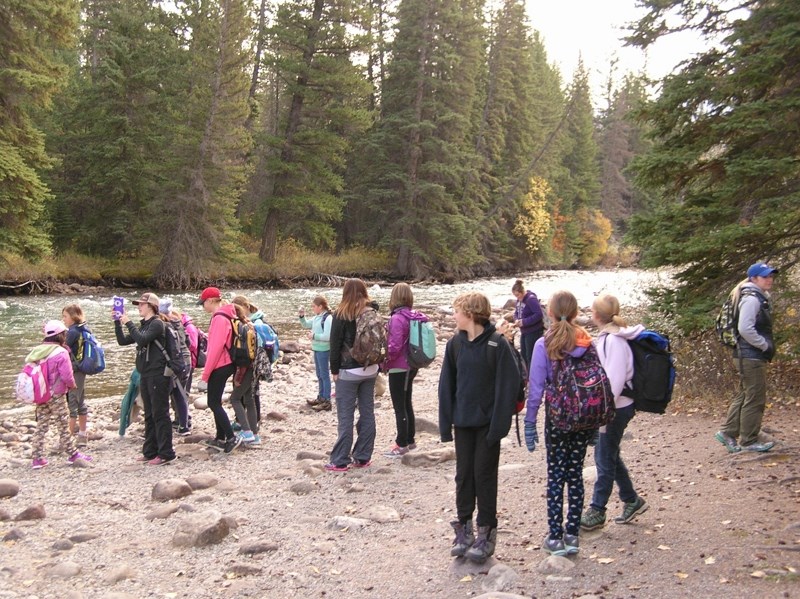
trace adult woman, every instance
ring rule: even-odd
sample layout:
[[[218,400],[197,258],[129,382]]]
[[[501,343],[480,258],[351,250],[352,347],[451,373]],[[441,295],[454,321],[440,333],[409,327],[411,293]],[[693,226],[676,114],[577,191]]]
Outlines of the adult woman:
[[[391,313],[387,327],[387,358],[384,368],[388,373],[389,388],[396,419],[397,434],[394,447],[383,454],[388,457],[400,457],[416,447],[415,438],[415,421],[412,400],[412,392],[413,382],[418,370],[410,367],[406,358],[408,351],[410,320],[418,320],[426,322],[428,318],[423,314],[413,310],[413,293],[409,285],[401,282],[393,287],[389,302]]]
[[[233,341],[233,319],[244,316],[236,306],[222,300],[220,290],[215,287],[208,287],[202,291],[198,304],[202,306],[204,311],[212,315],[208,331],[208,344],[206,365],[201,378],[207,383],[207,396],[208,406],[214,416],[216,431],[215,438],[206,444],[213,449],[230,453],[241,443],[241,437],[235,435],[228,415],[222,405],[222,397],[227,380],[236,373],[236,368],[232,361],[229,351]]]
[[[169,411],[170,378],[165,375],[166,359],[155,343],[156,340],[165,347],[165,323],[158,318],[159,298],[155,293],[144,293],[140,299],[131,301],[137,307],[141,320],[138,327],[124,312],[114,321],[117,343],[122,346],[135,344],[137,348],[136,367],[141,376],[140,389],[144,406],[145,437],[141,460],[153,465],[163,465],[174,461],[176,457],[172,441],[172,428]],[[127,332],[122,330],[123,325],[127,327]]]
[[[618,524],[627,523],[648,509],[648,505],[636,492],[620,452],[620,446],[625,429],[635,413],[632,399],[620,394],[633,377],[633,354],[626,340],[636,338],[645,328],[641,325],[629,327],[619,315],[620,307],[617,297],[605,294],[595,298],[592,307],[592,320],[600,331],[594,343],[597,353],[609,379],[614,396],[616,414],[611,423],[601,428],[594,454],[597,476],[591,503],[581,519],[581,529],[592,530],[602,527],[606,521],[606,505],[612,492],[614,483],[618,486],[620,500],[624,503],[623,513],[614,520]]]
[[[514,316],[514,324],[520,331],[520,352],[525,360],[526,365],[530,366],[534,344],[543,335],[544,327],[543,313],[537,297],[531,290],[525,290],[523,280],[517,279],[512,287],[512,292],[517,300]]]
[[[581,517],[584,503],[583,464],[588,443],[594,434],[595,430],[564,431],[553,426],[548,416],[544,429],[547,458],[547,509],[549,533],[543,543],[543,549],[550,554],[561,556],[578,552]],[[529,381],[529,391],[525,421],[525,437],[528,450],[533,451],[539,442],[536,425],[546,382],[554,379],[556,366],[567,354],[575,358],[583,357],[591,344],[591,338],[585,330],[574,323],[578,313],[577,299],[569,291],[559,291],[554,294],[547,305],[552,324],[546,335],[537,341],[533,350]],[[564,525],[563,502],[565,484],[568,488],[568,505],[566,525]]]
[[[359,279],[348,279],[344,285],[342,299],[333,316],[330,341],[330,367],[336,390],[338,437],[331,452],[330,461],[325,467],[328,471],[343,472],[351,467],[362,468],[370,466],[376,431],[374,412],[374,396],[375,382],[379,368],[378,364],[363,366],[356,362],[350,354],[356,335],[356,320],[360,314],[375,307],[368,296],[366,285]],[[359,418],[356,424],[357,438],[353,445],[353,428],[356,406],[359,412]]]

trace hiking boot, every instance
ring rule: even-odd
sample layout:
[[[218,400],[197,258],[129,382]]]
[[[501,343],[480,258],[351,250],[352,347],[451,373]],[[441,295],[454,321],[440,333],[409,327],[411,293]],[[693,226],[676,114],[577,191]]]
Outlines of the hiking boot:
[[[388,451],[383,454],[384,456],[392,458],[401,457],[410,451],[409,450],[408,447],[401,447],[395,444],[392,449]]]
[[[41,469],[48,465],[47,459],[42,457],[43,458],[37,458],[32,461],[32,469]]]
[[[583,530],[590,531],[603,527],[606,522],[606,514],[604,510],[599,510],[590,506],[582,516],[580,525]]]
[[[465,552],[464,557],[476,563],[482,564],[494,553],[496,542],[497,529],[489,526],[478,526],[475,541],[469,549]]]
[[[579,544],[579,536],[577,535],[564,534],[563,541],[567,555],[572,555],[578,553],[580,549]]]
[[[67,460],[70,464],[74,464],[77,460],[83,460],[89,462],[93,460],[93,458],[78,451],[75,451]]]
[[[332,407],[331,401],[327,400],[322,400],[317,404],[312,406],[312,409],[319,412],[322,411],[331,411]]]
[[[719,431],[714,434],[715,439],[721,443],[725,446],[729,453],[734,453],[739,452],[741,448],[735,439],[722,431]]]
[[[645,512],[649,507],[649,506],[642,497],[637,496],[635,500],[631,502],[626,502],[624,505],[623,513],[614,519],[615,523],[622,524],[630,522],[637,516]]]
[[[475,541],[475,537],[473,533],[473,524],[471,520],[464,524],[458,521],[450,522],[456,534],[450,553],[451,557],[464,557],[465,553],[470,549]]]
[[[349,465],[338,465],[331,463],[329,463],[324,466],[324,470],[331,472],[345,472],[349,470]]]
[[[776,442],[770,441],[766,442],[760,443],[757,442],[749,445],[741,446],[741,450],[745,451],[756,452],[766,452],[770,450],[774,447],[775,443]]]
[[[318,405],[319,403],[323,401],[321,397],[321,396],[318,395],[315,399],[311,400],[306,400],[307,404],[308,405],[313,407],[314,406]]]
[[[565,556],[567,552],[563,539],[557,539],[551,538],[549,534],[545,538],[542,544],[542,549],[551,555],[556,556]]]
[[[218,451],[223,451],[225,447],[225,441],[220,439],[210,439],[203,442],[204,445],[209,448]]]
[[[223,449],[224,453],[229,454],[241,444],[242,440],[241,436],[235,435],[233,438],[227,439],[224,443]]]

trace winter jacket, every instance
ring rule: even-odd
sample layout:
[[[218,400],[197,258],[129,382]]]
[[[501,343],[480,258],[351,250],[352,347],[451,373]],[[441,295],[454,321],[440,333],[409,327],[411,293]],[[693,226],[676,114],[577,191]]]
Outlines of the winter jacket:
[[[328,311],[316,315],[309,321],[305,316],[299,317],[301,326],[305,329],[311,329],[312,334],[311,345],[313,351],[330,351],[330,338],[332,323],[332,314]]]
[[[236,318],[237,314],[233,304],[224,304],[212,315],[208,331],[208,344],[206,365],[203,370],[202,380],[208,382],[209,378],[213,371],[233,363],[229,351],[232,345],[234,336],[232,319]]]
[[[610,323],[603,328],[594,343],[600,361],[608,377],[614,395],[616,408],[623,408],[633,404],[633,400],[626,396],[621,395],[623,388],[632,380],[634,373],[634,365],[633,354],[627,340],[633,340],[646,329],[641,325],[621,328]]]
[[[515,320],[521,320],[521,325],[520,330],[521,334],[536,333],[542,334],[544,327],[543,313],[537,296],[531,291],[527,291],[522,300],[518,300],[515,309]]]
[[[771,361],[775,354],[772,330],[772,315],[769,294],[753,283],[749,282],[742,286],[742,295],[739,303],[738,324],[739,337],[734,355],[746,359],[753,359],[765,361]],[[744,293],[745,289],[749,293]]]
[[[257,339],[258,347],[263,347],[271,352],[272,360],[272,364],[277,360],[279,352],[279,343],[274,329],[267,323],[263,312],[259,310],[250,315],[250,319],[254,326],[257,334]]]
[[[197,354],[198,348],[199,332],[191,317],[187,314],[184,313],[181,318],[181,321],[183,325],[187,340],[187,344],[191,355],[191,365],[193,369],[196,368],[197,362]]]
[[[427,323],[428,317],[420,312],[412,310],[405,306],[393,310],[387,325],[387,358],[383,368],[385,371],[394,370],[410,370],[407,358],[410,328],[410,321],[415,320]]]
[[[154,341],[158,340],[162,347],[166,348],[165,329],[165,323],[155,316],[145,320],[141,320],[138,328],[132,320],[126,323],[127,332],[123,331],[121,321],[115,321],[115,332],[118,344],[122,346],[137,344],[136,367],[142,377],[157,376],[163,376],[166,365],[166,359],[160,349],[155,345]]]
[[[58,343],[46,342],[33,348],[25,359],[26,362],[34,362],[46,360],[48,367],[48,382],[53,397],[63,396],[68,390],[76,387],[73,372],[72,363],[69,351]]]
[[[488,323],[481,334],[469,342],[466,331],[458,331],[458,355],[455,355],[454,339],[448,340],[439,381],[439,428],[441,441],[453,441],[453,427],[464,428],[478,428],[488,426],[487,441],[489,445],[494,445],[507,435],[510,428],[518,391],[519,371],[507,340],[501,336],[495,354],[495,366],[488,362],[488,344],[495,329],[494,325]]]
[[[86,323],[72,324],[68,329],[65,344],[69,349],[74,371],[78,371],[77,359],[80,348],[80,340],[82,337],[82,331],[86,331],[91,334],[91,330]]]
[[[536,425],[538,414],[542,401],[546,382],[554,377],[554,365],[547,355],[546,347],[547,335],[537,340],[534,346],[529,375],[528,397],[526,407],[525,422]],[[576,346],[566,353],[576,358],[583,356],[592,341],[590,337],[580,328],[576,340]]]
[[[356,331],[356,320],[342,320],[336,317],[334,312],[332,319],[330,337],[330,364],[331,374],[338,375],[341,370],[363,369],[363,366],[354,360],[350,355],[348,348],[352,347],[355,341]],[[377,310],[378,308],[377,303],[373,302],[367,306]]]

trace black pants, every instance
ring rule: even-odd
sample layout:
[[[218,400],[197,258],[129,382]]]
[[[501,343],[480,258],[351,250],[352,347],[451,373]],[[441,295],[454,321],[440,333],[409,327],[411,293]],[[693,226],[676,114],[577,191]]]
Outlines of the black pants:
[[[222,398],[227,380],[235,373],[236,368],[232,363],[214,370],[209,377],[207,391],[207,400],[209,409],[213,412],[216,428],[216,439],[221,440],[227,440],[234,437],[234,433],[227,413],[222,406]]]
[[[497,527],[497,506],[498,472],[500,453],[500,443],[489,446],[486,441],[489,425],[479,428],[454,428],[454,436],[456,455],[456,494],[457,514],[460,522],[465,523],[471,520],[477,500],[478,513],[476,522],[478,526],[486,526]]]
[[[389,388],[396,420],[397,433],[396,444],[400,447],[406,447],[415,442],[415,421],[412,403],[412,392],[413,382],[418,370],[413,369],[401,372],[389,373]]]
[[[162,375],[141,375],[140,388],[144,407],[145,439],[143,446],[143,455],[148,459],[152,459],[158,456],[165,459],[173,459],[175,455],[172,442],[172,427],[169,409],[169,401],[170,379]]]

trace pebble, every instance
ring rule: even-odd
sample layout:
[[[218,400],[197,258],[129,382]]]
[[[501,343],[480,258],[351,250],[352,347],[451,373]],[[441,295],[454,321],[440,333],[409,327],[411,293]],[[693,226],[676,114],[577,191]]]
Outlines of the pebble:
[[[40,504],[35,504],[30,506],[17,515],[14,519],[16,521],[35,520],[40,519],[44,519],[46,515],[44,506]]]
[[[519,579],[519,574],[514,570],[508,566],[498,563],[491,568],[481,586],[484,591],[490,591],[501,592],[513,586]]]
[[[15,480],[7,478],[2,478],[4,479],[0,479],[0,498],[8,498],[16,496],[19,492],[20,486],[19,482]]]
[[[156,501],[165,501],[182,498],[192,494],[193,490],[186,480],[175,478],[160,480],[152,487],[151,498]]]
[[[269,541],[257,540],[242,544],[237,552],[240,554],[253,555],[271,552],[278,550],[279,547],[277,543]]]
[[[561,574],[573,569],[575,567],[575,563],[567,558],[562,556],[556,556],[550,555],[539,563],[537,570],[542,574],[548,575],[555,574]]]
[[[48,575],[52,577],[69,578],[76,576],[81,573],[82,569],[80,565],[71,561],[66,561],[55,565],[48,570]]]

